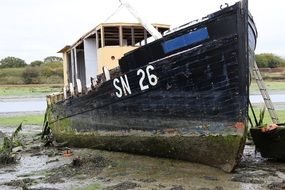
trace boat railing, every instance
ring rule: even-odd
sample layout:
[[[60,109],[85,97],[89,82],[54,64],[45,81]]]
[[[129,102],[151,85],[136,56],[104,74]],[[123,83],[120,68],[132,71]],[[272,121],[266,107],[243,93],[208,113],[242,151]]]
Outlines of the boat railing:
[[[208,19],[210,17],[206,16],[204,17],[203,17],[200,19],[193,20],[187,23],[171,29],[167,30],[163,33],[163,36],[165,36],[177,31],[181,30],[188,27],[198,23],[201,22],[202,22]]]
[[[46,96],[47,104],[49,106],[50,106],[60,101],[64,100],[64,93],[62,92],[55,92],[57,93],[53,93]]]

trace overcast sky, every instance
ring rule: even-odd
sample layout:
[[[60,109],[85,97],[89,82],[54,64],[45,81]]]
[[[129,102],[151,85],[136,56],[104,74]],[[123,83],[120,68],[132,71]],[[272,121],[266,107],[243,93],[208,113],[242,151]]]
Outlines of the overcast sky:
[[[119,0],[0,0],[0,59],[10,55],[24,59],[28,63],[35,60],[42,60],[46,57],[52,55],[62,56],[56,52],[66,45],[72,44],[81,36],[102,22],[114,12],[119,5]],[[128,0],[142,16],[151,22],[169,24],[174,27],[202,17],[212,12],[219,10],[220,5],[226,2],[232,4],[237,1],[233,0],[177,0],[173,1],[161,0]],[[249,8],[255,20],[259,35],[256,53],[270,52],[285,57],[285,0],[279,0],[264,1],[258,0],[249,0]],[[137,22],[124,8],[120,11],[108,21],[110,22],[114,21]]]

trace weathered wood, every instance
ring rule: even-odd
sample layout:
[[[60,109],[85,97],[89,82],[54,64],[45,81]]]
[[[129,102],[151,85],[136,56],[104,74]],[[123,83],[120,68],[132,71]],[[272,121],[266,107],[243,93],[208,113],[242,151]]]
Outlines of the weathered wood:
[[[248,20],[246,0],[213,14],[208,19],[194,25],[186,27],[131,52],[125,55],[120,61],[120,72],[114,70],[111,74],[111,80],[98,84],[94,90],[83,96],[70,98],[50,106],[48,112],[49,123],[57,140],[69,142],[72,146],[88,147],[174,158],[203,163],[217,167],[229,172],[233,170],[241,157],[245,141],[247,119],[249,84],[248,76],[249,72],[248,67],[252,58],[255,45],[255,32],[249,43],[247,35],[248,29]],[[181,44],[179,39],[185,36],[190,38],[189,44]]]

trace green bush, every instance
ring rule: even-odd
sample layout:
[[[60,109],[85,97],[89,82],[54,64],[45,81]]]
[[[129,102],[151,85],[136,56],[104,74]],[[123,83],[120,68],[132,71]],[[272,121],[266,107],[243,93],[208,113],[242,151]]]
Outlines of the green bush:
[[[63,78],[59,76],[53,76],[49,77],[41,77],[41,81],[46,84],[62,84],[63,82]]]
[[[23,77],[22,79],[22,74],[25,68],[1,68],[0,71],[0,84],[24,84]]]
[[[36,67],[27,67],[24,71],[22,75],[23,79],[25,84],[39,84],[40,82],[40,77],[39,79],[40,73],[40,69],[37,65]]]
[[[35,61],[31,62],[31,64],[26,67],[21,67],[15,68],[9,67],[6,68],[0,67],[0,84],[4,85],[5,84],[62,84],[63,82],[63,65],[62,60],[61,58],[50,56],[52,57],[46,57],[45,62],[39,61]],[[55,63],[51,61],[56,60]]]
[[[34,67],[35,66],[39,66],[43,64],[45,62],[37,60],[30,63],[30,65]]]
[[[50,63],[42,65],[41,70],[41,75],[46,77],[57,76],[64,78],[63,77],[63,64],[60,62],[52,62],[54,63]]]
[[[25,67],[27,65],[25,61],[19,58],[14,57],[10,57],[10,56],[5,58],[1,60],[0,61],[0,68],[12,68]]]
[[[257,54],[256,56],[256,60],[258,67],[263,68],[269,67],[272,68],[281,67],[285,67],[285,60],[282,58],[278,56],[271,53],[264,53],[260,54]]]
[[[25,68],[1,68],[0,71],[0,77],[9,76],[18,76],[22,75],[23,72]]]

